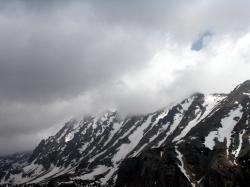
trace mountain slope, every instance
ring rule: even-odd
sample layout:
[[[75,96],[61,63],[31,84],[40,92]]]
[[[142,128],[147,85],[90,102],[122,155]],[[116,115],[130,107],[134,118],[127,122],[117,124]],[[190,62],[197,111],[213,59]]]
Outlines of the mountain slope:
[[[249,129],[248,125],[250,117],[250,81],[246,81],[233,90],[230,94],[210,94],[206,95],[199,93],[195,94],[180,102],[150,114],[138,116],[129,116],[122,120],[117,112],[107,112],[98,117],[89,116],[80,121],[72,120],[66,123],[64,127],[56,134],[40,142],[31,155],[26,156],[22,163],[13,162],[7,167],[0,165],[1,171],[0,178],[2,184],[7,183],[45,183],[49,181],[84,181],[84,183],[94,183],[114,185],[117,180],[117,186],[143,186],[142,181],[161,186],[167,185],[166,178],[170,186],[177,183],[181,186],[205,186],[209,184],[213,184],[211,176],[222,177],[222,172],[227,173],[228,169],[221,170],[215,169],[219,166],[229,168],[236,173],[248,173],[249,143]],[[136,167],[138,172],[128,180],[126,176],[126,170],[132,172]],[[0,163],[7,163],[6,158],[0,158]],[[16,165],[20,170],[12,172]],[[161,173],[169,173],[167,176]],[[154,178],[148,176],[159,176]]]
[[[250,186],[250,169],[249,161],[250,151],[249,139],[250,101],[250,81],[246,81],[235,89],[220,102],[201,120],[197,120],[193,126],[192,120],[184,127],[180,134],[176,136],[163,146],[161,161],[163,165],[168,159],[177,159],[180,161],[175,161],[192,186]],[[123,170],[121,169],[118,175],[117,186],[143,186],[142,181],[148,180],[147,176],[141,175],[138,184],[138,175],[128,181],[124,181]],[[160,185],[158,185],[161,180],[162,179],[158,176],[147,182],[149,183],[155,181],[157,185],[156,186],[174,186],[175,182],[171,178],[166,182]],[[141,168],[149,170],[151,176],[155,176],[158,173],[162,173],[162,168],[158,168],[152,171],[152,165],[142,164]],[[145,160],[143,153],[136,159],[141,160]],[[177,186],[188,186],[182,178],[182,183]],[[170,164],[165,165],[168,167],[172,166],[177,171],[177,167]],[[149,158],[151,159],[157,157],[157,153]],[[129,170],[133,170],[133,165],[126,169]],[[188,128],[188,132],[184,130]],[[124,161],[125,166],[127,161]]]

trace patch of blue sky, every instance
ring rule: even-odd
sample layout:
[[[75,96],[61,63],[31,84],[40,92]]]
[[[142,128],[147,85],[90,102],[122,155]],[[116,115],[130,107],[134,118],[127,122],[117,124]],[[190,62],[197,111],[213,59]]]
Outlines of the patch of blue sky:
[[[191,50],[197,51],[201,51],[199,50],[203,49],[204,45],[205,45],[205,41],[213,36],[213,33],[209,31],[207,31],[203,33],[197,38],[199,39],[197,39],[192,43]]]

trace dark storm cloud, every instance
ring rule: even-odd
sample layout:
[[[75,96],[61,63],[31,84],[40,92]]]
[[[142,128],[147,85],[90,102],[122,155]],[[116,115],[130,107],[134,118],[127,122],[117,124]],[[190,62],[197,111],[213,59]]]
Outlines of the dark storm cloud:
[[[34,12],[30,16],[25,9],[21,10],[18,15],[0,14],[0,54],[1,58],[0,65],[0,82],[1,88],[0,101],[4,99],[23,101],[47,101],[52,99],[72,97],[97,85],[107,81],[129,70],[131,70],[148,61],[152,56],[154,49],[149,46],[150,37],[146,40],[142,31],[126,30],[121,27],[109,25],[101,21],[89,12],[88,8],[81,4],[82,9],[78,9],[73,7],[61,10],[57,10],[45,12]]]

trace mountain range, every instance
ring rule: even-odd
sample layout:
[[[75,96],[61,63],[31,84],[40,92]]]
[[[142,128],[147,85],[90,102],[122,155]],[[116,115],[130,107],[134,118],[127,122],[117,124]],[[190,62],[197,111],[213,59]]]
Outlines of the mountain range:
[[[58,186],[78,186],[97,185],[124,187],[163,186],[179,186],[183,187],[190,186],[204,187],[211,186],[250,186],[250,80],[248,80],[237,86],[234,90],[227,94],[209,94],[195,93],[189,97],[157,111],[143,115],[130,115],[122,118],[118,111],[108,111],[99,116],[86,116],[80,121],[73,119],[69,121],[54,135],[41,141],[37,147],[31,152],[19,153],[0,157],[0,184],[6,184],[25,185],[23,184]]]

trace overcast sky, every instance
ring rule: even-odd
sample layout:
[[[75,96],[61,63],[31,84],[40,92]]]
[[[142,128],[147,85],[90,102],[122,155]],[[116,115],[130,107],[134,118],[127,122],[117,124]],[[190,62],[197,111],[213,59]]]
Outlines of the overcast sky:
[[[192,0],[188,1],[184,0],[104,0],[61,1],[46,0],[42,1],[34,0],[0,0],[0,154],[6,154],[14,152],[33,149],[41,139],[53,134],[68,119],[72,117],[80,118],[86,114],[95,114],[107,109],[116,109],[124,115],[151,112],[198,91],[206,93],[221,92],[229,92],[238,84],[250,78],[250,1],[244,0]]]

